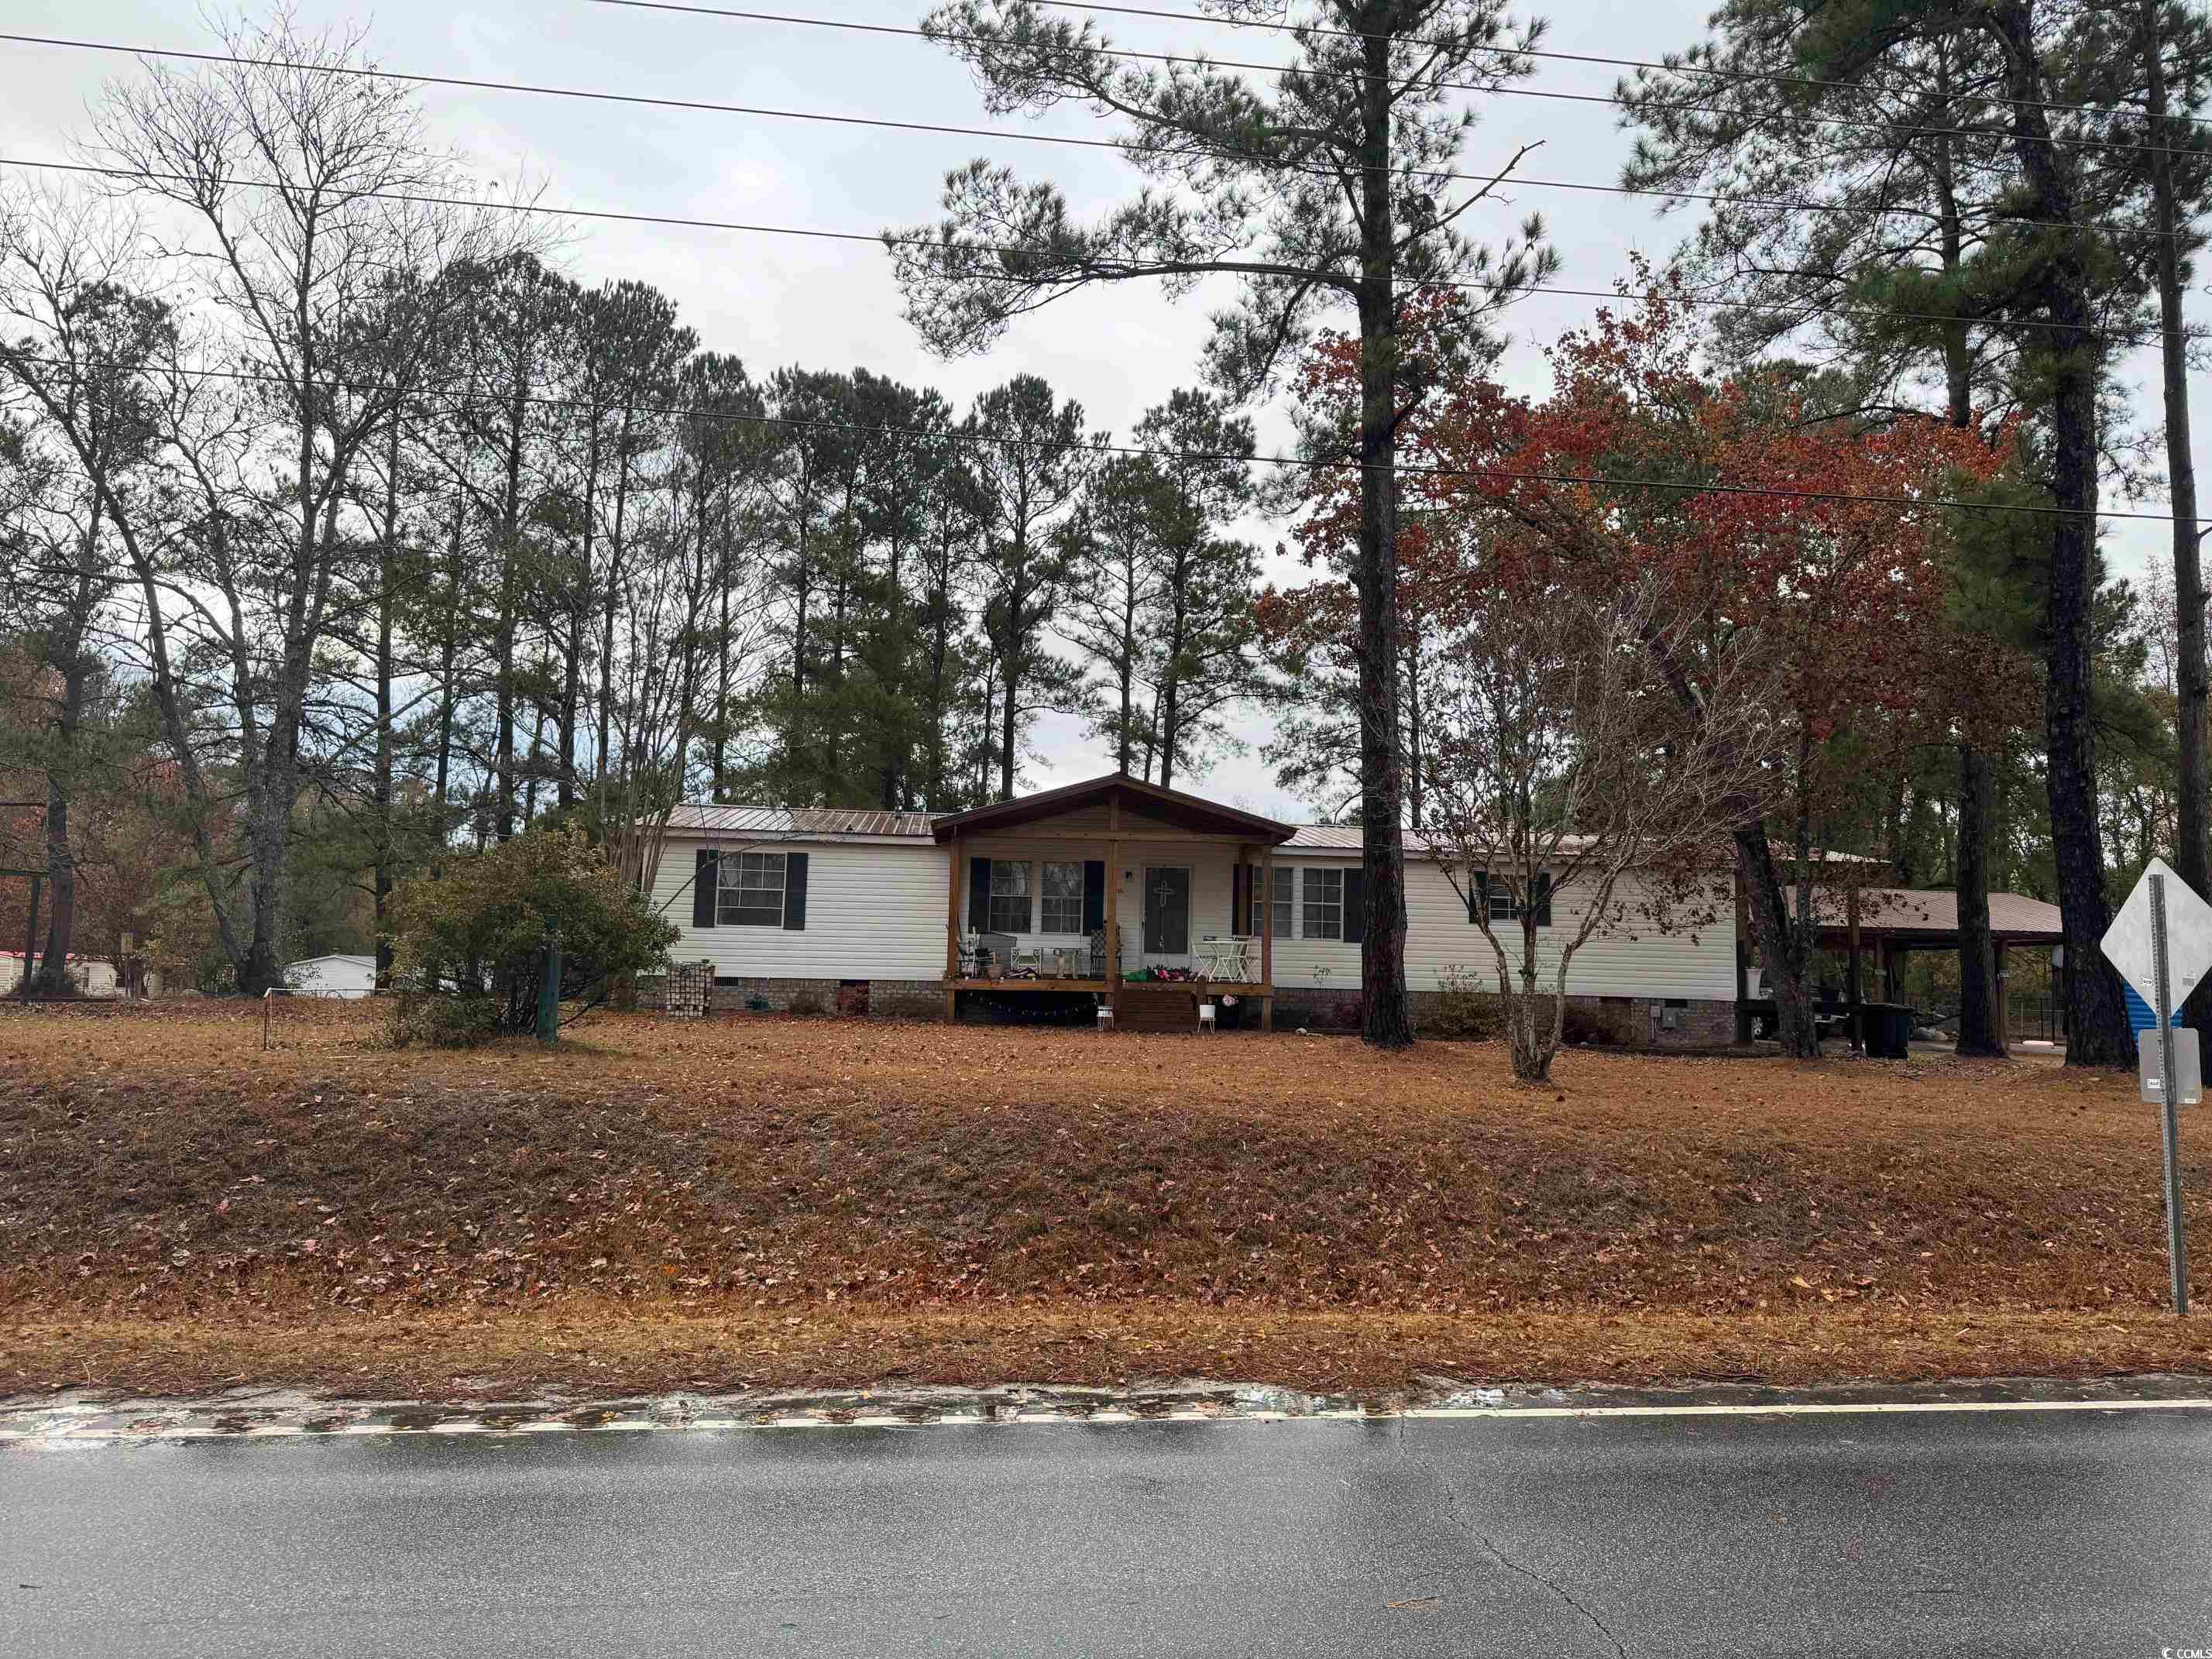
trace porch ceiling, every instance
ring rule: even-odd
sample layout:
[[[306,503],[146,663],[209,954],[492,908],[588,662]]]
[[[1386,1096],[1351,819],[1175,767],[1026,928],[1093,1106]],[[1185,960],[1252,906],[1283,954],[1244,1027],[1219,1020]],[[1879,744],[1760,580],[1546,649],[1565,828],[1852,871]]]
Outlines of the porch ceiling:
[[[1255,842],[1280,845],[1294,836],[1297,828],[1177,791],[1164,788],[1117,774],[935,819],[932,830],[937,842],[1003,830],[1087,807],[1116,801],[1146,819],[1164,823],[1194,834],[1233,836]]]

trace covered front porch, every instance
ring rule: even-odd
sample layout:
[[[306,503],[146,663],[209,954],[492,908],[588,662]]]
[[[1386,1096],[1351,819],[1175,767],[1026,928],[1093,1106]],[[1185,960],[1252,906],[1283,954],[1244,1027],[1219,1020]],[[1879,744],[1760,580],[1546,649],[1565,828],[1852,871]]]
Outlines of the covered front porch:
[[[1018,998],[1091,994],[1112,1011],[1115,1024],[1144,1030],[1198,1029],[1200,1005],[1230,996],[1257,1004],[1259,1024],[1271,1025],[1276,907],[1255,897],[1279,890],[1273,850],[1293,836],[1293,827],[1117,775],[937,820],[933,833],[946,851],[945,1016],[957,1019],[963,995]]]

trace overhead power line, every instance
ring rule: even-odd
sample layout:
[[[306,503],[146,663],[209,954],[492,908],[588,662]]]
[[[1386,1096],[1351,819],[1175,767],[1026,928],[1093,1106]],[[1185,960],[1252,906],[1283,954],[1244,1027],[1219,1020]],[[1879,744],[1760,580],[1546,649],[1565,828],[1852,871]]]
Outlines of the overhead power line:
[[[1723,70],[1679,62],[1630,59],[1535,49],[1524,52],[1514,47],[1480,46],[1475,49],[1494,53],[1592,65],[1645,70],[1725,81],[1826,90],[1860,92],[1869,90],[1853,83],[1752,71]],[[1041,7],[1197,23],[1225,27],[1297,33],[1302,32],[1326,37],[1357,40],[1400,38],[1339,28],[1150,9],[1083,0],[1035,0]],[[2138,118],[2140,112],[2052,100],[1994,97],[1979,100],[2010,108],[2038,108],[2054,112],[2122,114]],[[1451,43],[1407,36],[1401,43],[1413,46],[1432,46]],[[2212,117],[2169,116],[2164,118],[2202,125],[2212,122]]]
[[[1173,451],[1103,441],[1066,444],[960,430],[809,420],[692,405],[662,405],[611,398],[599,404],[525,390],[519,398],[512,388],[477,392],[418,391],[386,381],[335,379],[315,380],[316,388],[380,393],[399,398],[573,409],[690,419],[729,421],[750,426],[833,432],[857,437],[903,437],[923,441],[1146,458],[1174,462],[1223,462],[1321,471],[1358,469],[1359,461],[1279,455],[1249,455],[1232,451]],[[1626,478],[1595,474],[1393,464],[1397,475],[1502,483],[1543,483],[1573,486],[1888,506],[1921,510],[1960,510],[2172,523],[2172,514],[2102,509],[2092,514],[2052,505],[1815,490],[1781,486]],[[179,375],[291,386],[289,378],[265,372],[178,368]],[[75,366],[67,361],[0,351],[0,366],[11,362],[65,368]]]
[[[942,245],[931,239],[548,204],[540,203],[379,191],[351,191],[350,198],[629,224],[638,224],[895,246],[936,247]],[[1702,308],[1778,313],[1803,322],[1838,314],[1838,308],[1780,301],[1735,301],[1705,295],[1621,289],[1591,289],[1550,284],[1528,284],[1516,292],[1628,303],[1656,300]],[[202,182],[229,188],[276,189],[272,181],[143,172],[129,167],[0,155],[0,167],[133,179],[150,179],[175,183]],[[1399,283],[1400,292],[1487,291],[1487,285],[1467,281],[1407,278]],[[1950,314],[1883,310],[1882,316],[1936,324],[1995,326]],[[2038,318],[2006,321],[2004,328],[2072,328]],[[2130,347],[2149,343],[2154,337],[2113,334],[2105,337],[2112,345]],[[990,244],[973,244],[972,252],[1009,252],[1016,249]],[[1829,273],[1790,273],[1827,279]]]
[[[1295,162],[1268,163],[1265,158],[1232,150],[1074,136],[776,108],[436,75],[180,49],[148,48],[116,43],[0,32],[0,41],[125,55],[489,91],[838,125],[1054,145],[1180,158],[1207,157],[1330,179],[1340,176],[1330,168]],[[1733,198],[1715,193],[1530,178],[1524,175],[1420,168],[1407,170],[1408,177],[1426,180],[1697,202],[1766,211],[1873,213],[1926,216],[1908,205],[1863,207],[1832,203]],[[2113,234],[2105,228],[2007,216],[2007,225],[2100,235]],[[2148,240],[2161,236],[2187,237],[2190,232],[2129,232],[2128,240]]]
[[[736,9],[668,0],[586,0],[599,5],[917,39],[937,42],[989,43],[988,36],[797,15]],[[1150,52],[1103,45],[1090,48],[1102,56],[1133,61],[1234,70],[1311,79],[1352,81],[1363,79],[1357,72],[1211,58],[1192,53]],[[1777,114],[1769,118],[1790,126],[1872,131],[1892,135],[2003,139],[2009,135],[1988,128],[1948,127],[1832,117]],[[1575,93],[1546,88],[1504,86],[1425,77],[1407,77],[1390,83],[1542,100],[1633,107],[1633,101],[1617,94]],[[2179,154],[2176,146],[2069,135],[2053,141],[2067,147]],[[1725,113],[1712,105],[1661,103],[1656,106],[1676,113]],[[1532,57],[1564,56],[1535,52]]]

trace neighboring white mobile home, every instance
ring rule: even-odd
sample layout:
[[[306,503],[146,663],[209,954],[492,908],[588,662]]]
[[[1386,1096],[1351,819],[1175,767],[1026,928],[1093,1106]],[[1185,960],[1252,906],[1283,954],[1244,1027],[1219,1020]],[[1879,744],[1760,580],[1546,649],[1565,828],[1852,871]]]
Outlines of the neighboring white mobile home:
[[[1114,1006],[1125,1024],[1189,1023],[1192,987],[1152,989],[1127,981],[1131,971],[1203,975],[1203,991],[1256,1001],[1267,1018],[1324,1018],[1359,995],[1362,906],[1359,830],[1287,824],[1117,775],[957,814],[710,805],[684,805],[672,820],[651,892],[657,905],[682,931],[672,959],[712,963],[720,1003],[833,1003],[840,991],[863,986],[872,1012],[956,1016],[967,1000],[1091,993]],[[1733,1032],[1737,989],[1735,928],[1727,916],[1703,930],[1667,933],[1648,926],[1591,939],[1573,958],[1567,988],[1573,1001],[1612,1005],[1607,1023],[1680,1041],[1725,1042]],[[1418,837],[1408,836],[1407,978],[1418,1012],[1463,971],[1494,985],[1495,958],[1459,890]],[[1561,893],[1545,932],[1571,927],[1577,893]]]
[[[115,964],[106,960],[71,956],[69,962],[69,975],[79,995],[106,1000],[118,995],[118,980]],[[24,958],[21,951],[0,952],[0,995],[20,987],[23,972]]]
[[[372,994],[374,987],[375,957],[366,954],[331,953],[303,959],[288,964],[283,970],[286,985],[300,994],[344,1000],[363,999]]]

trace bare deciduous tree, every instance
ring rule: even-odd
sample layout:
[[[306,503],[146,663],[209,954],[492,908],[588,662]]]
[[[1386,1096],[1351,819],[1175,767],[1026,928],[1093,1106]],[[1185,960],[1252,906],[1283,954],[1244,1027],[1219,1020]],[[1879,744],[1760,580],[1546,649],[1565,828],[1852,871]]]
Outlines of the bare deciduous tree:
[[[1692,623],[1667,612],[1657,584],[1646,581],[1599,605],[1569,596],[1491,591],[1478,596],[1446,647],[1431,720],[1430,838],[1493,957],[1516,1078],[1545,1082],[1562,1035],[1570,968],[1577,951],[1601,933],[1633,930],[1667,932],[1714,926],[1732,915],[1727,847],[1747,800],[1764,797],[1772,703],[1747,653],[1708,694],[1703,720],[1692,724],[1652,684],[1650,641]]]

